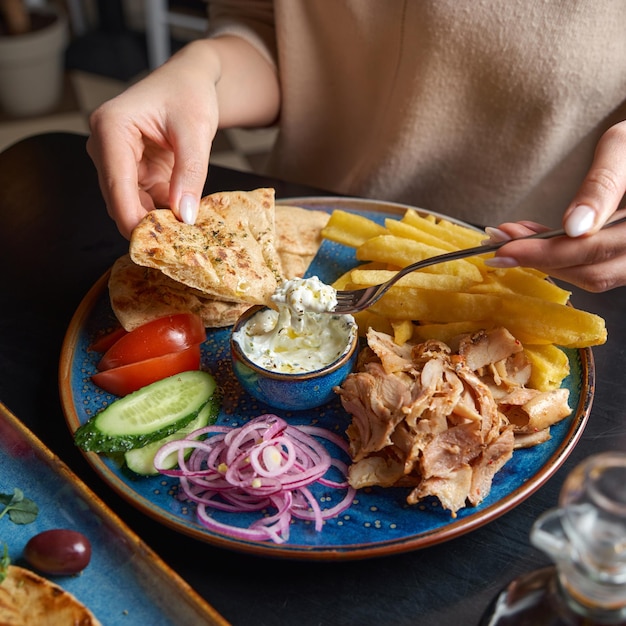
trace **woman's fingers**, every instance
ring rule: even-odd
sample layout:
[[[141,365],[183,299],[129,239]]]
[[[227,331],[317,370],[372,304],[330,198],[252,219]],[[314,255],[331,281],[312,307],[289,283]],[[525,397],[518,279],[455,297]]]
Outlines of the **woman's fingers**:
[[[544,240],[511,241],[502,247],[495,258],[486,262],[494,267],[511,267],[515,266],[534,267],[552,276],[566,281],[592,292],[601,292],[626,284],[626,223],[604,229],[599,232],[574,238],[567,236]],[[546,229],[546,227],[530,222],[501,225],[497,230],[513,238],[523,237]],[[625,213],[618,211],[618,216]]]
[[[135,140],[128,138],[127,134],[118,126],[108,127],[102,120],[102,116],[92,115],[90,122],[92,131],[87,143],[87,150],[97,169],[100,187],[108,213],[116,223],[122,235],[128,239],[133,228],[153,205],[148,193],[140,194],[138,178],[138,162],[141,158],[137,153],[142,151],[141,145],[135,145]]]
[[[606,222],[619,206],[626,190],[626,122],[621,122],[605,132],[598,143],[592,164],[570,206],[565,213],[563,222],[566,232],[573,237],[598,231],[602,225]]]
[[[172,139],[172,144],[174,152],[174,159],[169,190],[169,203],[170,207],[181,221],[188,224],[194,224],[197,217],[199,205],[207,175],[212,141],[217,128],[210,126],[210,121],[217,118],[209,115],[193,124],[178,124],[173,128],[169,129]]]

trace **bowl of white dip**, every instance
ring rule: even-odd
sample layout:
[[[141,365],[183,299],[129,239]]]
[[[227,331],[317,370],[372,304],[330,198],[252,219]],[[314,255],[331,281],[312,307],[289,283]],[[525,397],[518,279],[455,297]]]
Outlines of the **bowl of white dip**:
[[[358,335],[356,322],[352,316],[328,314],[336,303],[336,291],[313,276],[312,278],[287,280],[271,298],[276,308],[261,305],[250,307],[234,325],[230,342],[233,371],[244,389],[259,400],[274,408],[293,410],[304,410],[323,405],[335,396],[334,388],[342,383],[355,366],[358,350]]]

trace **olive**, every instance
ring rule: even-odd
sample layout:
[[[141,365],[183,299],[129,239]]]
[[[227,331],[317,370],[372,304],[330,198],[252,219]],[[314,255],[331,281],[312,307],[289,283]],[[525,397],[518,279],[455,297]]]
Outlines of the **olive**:
[[[24,557],[32,567],[46,574],[55,575],[69,575],[76,574],[84,569],[89,563],[91,556],[91,545],[88,539],[81,533],[76,531],[63,529],[51,529],[40,533],[31,538],[27,543],[24,550]]]

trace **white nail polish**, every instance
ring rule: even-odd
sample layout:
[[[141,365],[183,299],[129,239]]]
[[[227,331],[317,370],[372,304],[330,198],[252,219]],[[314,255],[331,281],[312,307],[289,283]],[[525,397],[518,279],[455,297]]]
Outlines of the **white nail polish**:
[[[505,242],[511,240],[510,236],[499,228],[491,227],[486,227],[485,232],[488,238],[480,243],[484,244]]]
[[[195,224],[198,210],[198,206],[194,197],[190,195],[183,195],[179,205],[179,209],[181,220],[185,223],[191,225]]]
[[[578,237],[588,232],[593,227],[596,215],[596,212],[590,207],[584,205],[580,205],[575,207],[566,220],[564,226],[566,233],[571,237]]]
[[[515,259],[511,257],[501,256],[495,256],[484,261],[485,265],[493,268],[504,269],[508,268],[519,267],[519,262]]]

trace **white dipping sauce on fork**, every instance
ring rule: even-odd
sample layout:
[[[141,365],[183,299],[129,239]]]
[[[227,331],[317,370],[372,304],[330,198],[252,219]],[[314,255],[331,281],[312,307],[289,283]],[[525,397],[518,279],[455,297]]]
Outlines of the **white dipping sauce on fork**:
[[[278,309],[265,308],[254,315],[233,337],[247,357],[262,368],[272,371],[286,373],[299,373],[316,371],[332,363],[348,350],[358,329],[352,315],[329,315],[336,304],[336,290],[316,277],[306,278],[297,278],[285,281],[271,297]]]

